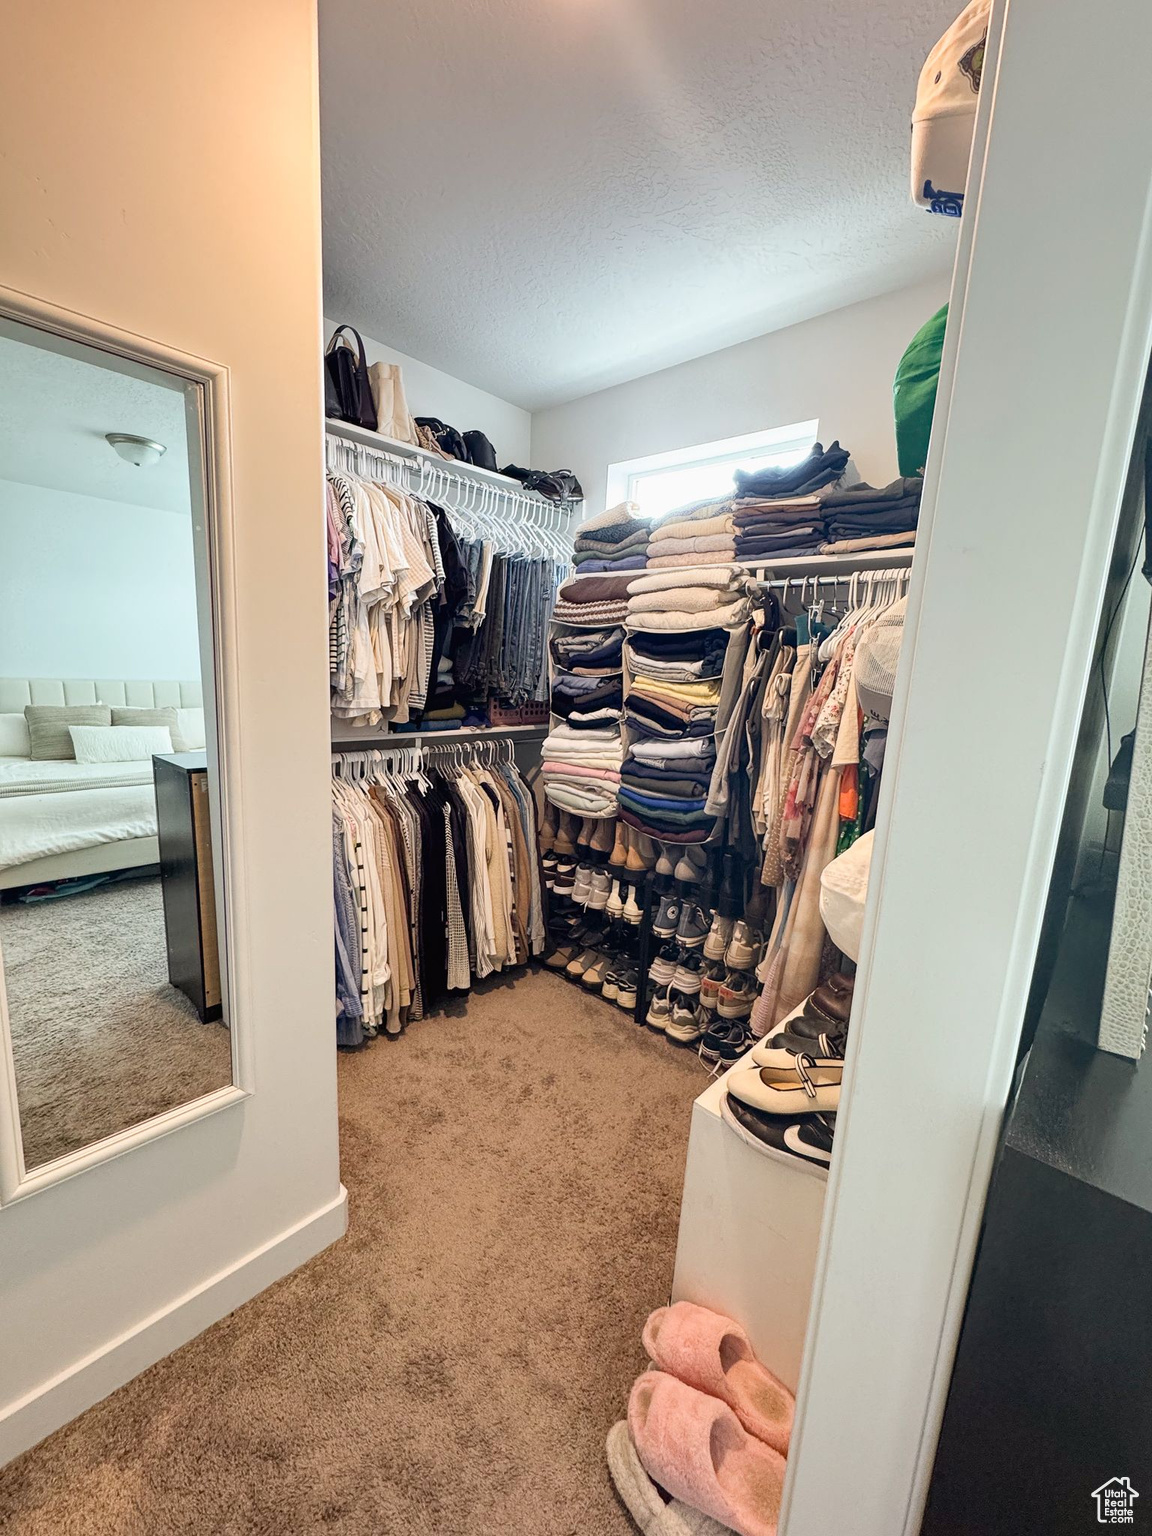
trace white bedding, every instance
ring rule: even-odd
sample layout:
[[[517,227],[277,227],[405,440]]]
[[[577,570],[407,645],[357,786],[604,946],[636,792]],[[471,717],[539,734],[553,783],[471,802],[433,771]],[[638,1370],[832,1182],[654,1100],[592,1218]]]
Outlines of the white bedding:
[[[157,825],[151,761],[102,764],[80,764],[73,761],[34,761],[24,758],[0,758],[0,869],[7,869],[47,855],[62,854],[104,843],[156,835]]]

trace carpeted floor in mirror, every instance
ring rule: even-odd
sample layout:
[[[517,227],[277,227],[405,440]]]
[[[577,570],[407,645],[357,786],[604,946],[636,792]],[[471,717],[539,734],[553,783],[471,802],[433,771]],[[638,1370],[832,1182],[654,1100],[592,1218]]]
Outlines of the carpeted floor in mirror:
[[[648,1311],[669,1299],[691,1101],[708,1081],[698,1059],[558,977],[543,972],[476,992],[465,1010],[414,1024],[401,1041],[380,1041],[340,1060],[342,1167],[351,1202],[348,1237],[0,1472],[0,1529],[21,1536],[175,1536],[179,1533],[278,1536],[337,1530],[349,1536],[623,1536],[634,1530],[605,1471],[604,1440],[645,1360],[639,1338]]]

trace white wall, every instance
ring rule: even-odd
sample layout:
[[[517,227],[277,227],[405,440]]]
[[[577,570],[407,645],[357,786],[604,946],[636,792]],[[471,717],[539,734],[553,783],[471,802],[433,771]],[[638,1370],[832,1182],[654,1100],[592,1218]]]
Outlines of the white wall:
[[[193,680],[200,675],[191,515],[134,506],[75,493],[0,480],[0,676]]]
[[[368,362],[391,362],[400,364],[409,409],[414,416],[434,416],[462,431],[477,429],[484,432],[493,444],[501,469],[507,462],[533,468],[531,457],[532,419],[529,412],[500,398],[419,361],[362,333]],[[326,344],[337,322],[326,319],[324,323]],[[352,317],[347,323],[356,325]]]
[[[592,513],[603,508],[607,467],[610,463],[816,418],[824,444],[837,437],[851,452],[860,474],[871,483],[884,484],[897,474],[891,386],[899,359],[915,332],[948,298],[948,283],[941,279],[868,300],[535,414],[532,421],[533,457],[541,467],[573,469],[580,478]]]
[[[66,1],[12,12],[1,62],[0,272],[12,287],[228,367],[234,516],[235,622],[225,660],[238,679],[228,726],[228,762],[243,780],[243,933],[232,1016],[252,1046],[254,1094],[245,1101],[0,1210],[0,1458],[11,1456],[339,1235],[345,1215],[338,1169],[333,1021],[326,622],[322,504],[320,247],[316,18],[314,0],[203,0],[195,6],[157,5],[148,0]],[[49,91],[29,60],[49,61],[60,88]]]

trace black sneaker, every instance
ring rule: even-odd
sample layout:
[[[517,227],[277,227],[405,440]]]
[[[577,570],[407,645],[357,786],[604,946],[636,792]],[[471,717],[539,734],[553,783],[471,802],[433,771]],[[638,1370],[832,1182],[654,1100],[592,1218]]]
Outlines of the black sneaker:
[[[699,1050],[702,1058],[710,1062],[728,1065],[739,1059],[755,1044],[756,1038],[748,1027],[746,1020],[717,1018],[715,1025],[707,1031],[701,1041]]]
[[[827,1170],[831,1160],[836,1115],[832,1114],[817,1114],[789,1117],[765,1113],[743,1103],[730,1094],[725,1094],[721,1101],[721,1114],[724,1121],[745,1142],[782,1160],[809,1164],[820,1170]]]

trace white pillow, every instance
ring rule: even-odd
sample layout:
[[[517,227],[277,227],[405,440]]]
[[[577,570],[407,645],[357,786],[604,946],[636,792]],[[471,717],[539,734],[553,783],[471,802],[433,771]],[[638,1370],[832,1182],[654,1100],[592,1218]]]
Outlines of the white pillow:
[[[29,758],[31,750],[29,732],[26,717],[22,713],[0,713],[0,757],[16,757]]]
[[[76,762],[89,764],[98,763],[137,762],[148,758],[157,753],[170,753],[173,749],[171,730],[160,727],[100,726],[69,726]]]
[[[171,734],[173,750],[181,752],[203,749],[206,745],[205,713],[203,707],[175,708],[176,722]]]

